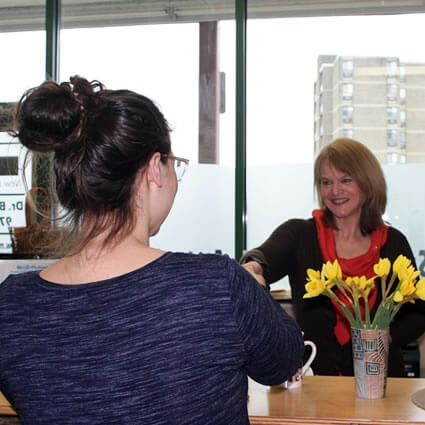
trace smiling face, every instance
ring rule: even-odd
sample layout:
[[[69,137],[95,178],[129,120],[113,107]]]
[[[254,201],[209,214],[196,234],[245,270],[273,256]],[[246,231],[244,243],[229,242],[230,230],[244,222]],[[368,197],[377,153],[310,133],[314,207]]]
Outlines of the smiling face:
[[[328,161],[324,161],[321,166],[320,171],[320,195],[324,204],[331,212],[337,221],[347,219],[353,219],[360,222],[361,211],[364,200],[364,196],[358,184],[350,175],[343,171],[337,169],[328,163]]]

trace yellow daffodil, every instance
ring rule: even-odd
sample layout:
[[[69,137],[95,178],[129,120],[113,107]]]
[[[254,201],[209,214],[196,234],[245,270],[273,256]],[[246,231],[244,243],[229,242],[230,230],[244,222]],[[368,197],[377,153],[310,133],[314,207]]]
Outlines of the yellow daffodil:
[[[320,271],[309,268],[307,270],[307,280],[310,281],[320,279],[321,277]]]
[[[305,286],[306,292],[302,298],[309,298],[316,297],[322,294],[332,299],[339,304],[350,324],[354,328],[379,329],[388,328],[392,320],[403,304],[409,302],[414,303],[417,298],[425,301],[425,278],[418,280],[420,273],[411,264],[411,260],[400,254],[392,265],[392,274],[390,279],[391,263],[388,258],[380,259],[378,263],[373,266],[374,276],[368,280],[365,276],[352,276],[342,280],[342,270],[337,261],[324,263],[320,272],[312,269],[307,269],[307,281]],[[380,277],[380,287],[382,295],[382,299],[375,312],[374,317],[370,317],[369,304],[370,291],[375,287],[375,279]],[[340,293],[338,294],[331,288],[335,285]],[[360,297],[364,299],[364,310],[361,303]],[[392,289],[396,283],[396,290]]]
[[[303,298],[310,298],[315,297],[320,295],[326,290],[326,286],[324,282],[320,279],[313,279],[308,282],[305,286],[306,292],[306,294],[304,294]]]
[[[353,298],[359,298],[361,295],[359,290],[359,286],[360,278],[356,276],[354,277],[347,277],[347,280],[346,278],[345,282],[348,287]]]
[[[407,280],[406,280],[401,283],[401,284],[398,290],[395,291],[393,298],[395,302],[399,303],[404,301],[404,298],[408,297],[414,294],[416,290],[415,286],[411,281]]]
[[[385,277],[389,274],[391,267],[391,263],[388,258],[384,258],[383,260],[381,257],[378,263],[374,265],[373,269],[377,276],[381,277]]]
[[[322,272],[329,280],[342,279],[342,271],[340,266],[337,260],[335,260],[332,264],[329,260],[326,264],[323,265]]]
[[[425,301],[425,278],[422,278],[417,282],[416,287],[416,296],[420,299]]]
[[[406,257],[402,255],[399,255],[393,264],[393,272],[397,275],[400,267],[404,267],[408,268],[411,263],[411,260],[410,260]]]
[[[398,277],[400,281],[403,281],[408,280],[412,282],[416,280],[420,273],[419,271],[416,271],[412,265],[406,267],[403,265],[401,265],[398,271]]]
[[[346,280],[347,285],[351,288],[353,295],[357,297],[357,298],[362,297],[366,300],[369,295],[370,291],[374,286],[374,278],[368,279],[364,276],[360,277],[356,276],[354,277],[348,277]]]

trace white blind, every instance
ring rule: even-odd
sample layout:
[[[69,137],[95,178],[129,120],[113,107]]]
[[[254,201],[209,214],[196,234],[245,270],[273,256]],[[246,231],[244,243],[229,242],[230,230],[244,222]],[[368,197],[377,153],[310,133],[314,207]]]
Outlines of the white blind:
[[[151,23],[195,22],[231,19],[235,18],[234,1],[228,0],[136,0],[62,0],[62,28],[68,28],[142,24]],[[388,14],[421,13],[425,12],[425,0],[288,0],[248,0],[248,15],[249,19],[262,18],[355,15]],[[44,1],[36,0],[0,0],[0,31],[20,31],[38,29],[44,29],[45,11]]]

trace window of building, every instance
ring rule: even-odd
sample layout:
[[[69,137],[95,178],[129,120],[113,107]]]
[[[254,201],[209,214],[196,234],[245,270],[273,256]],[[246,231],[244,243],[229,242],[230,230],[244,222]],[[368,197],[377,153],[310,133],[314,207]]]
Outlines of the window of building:
[[[397,131],[395,130],[387,130],[387,146],[392,147],[398,146],[397,145]]]
[[[387,163],[392,164],[396,164],[398,161],[398,154],[395,152],[388,152],[387,155]]]
[[[403,105],[406,103],[406,89],[404,88],[400,88],[399,97],[400,95],[400,104]]]
[[[405,127],[406,125],[406,111],[404,110],[400,110],[400,127]]]
[[[400,82],[405,82],[406,80],[406,75],[405,68],[404,66],[400,66],[399,72],[400,78]]]
[[[405,149],[406,147],[407,142],[406,139],[406,133],[405,131],[401,131],[400,134],[400,141],[399,145],[401,149]]]
[[[342,86],[342,92],[343,100],[352,100],[353,94],[353,84],[349,83],[344,83]]]
[[[393,101],[397,100],[398,88],[399,87],[395,84],[388,84],[387,87],[387,100],[392,101]]]
[[[392,78],[396,77],[397,73],[397,61],[392,59],[388,59],[390,60],[387,60],[386,67],[387,76],[388,78]]]
[[[398,110],[396,107],[387,107],[387,123],[390,124],[396,124],[397,122],[398,116],[397,118]]]
[[[351,106],[344,106],[343,109],[343,122],[346,123],[352,123],[353,113],[353,107]]]
[[[348,138],[353,138],[353,130],[351,129],[344,129],[343,132],[343,137]]]
[[[353,76],[353,61],[351,60],[344,60],[342,65],[343,71],[343,77],[349,78]]]

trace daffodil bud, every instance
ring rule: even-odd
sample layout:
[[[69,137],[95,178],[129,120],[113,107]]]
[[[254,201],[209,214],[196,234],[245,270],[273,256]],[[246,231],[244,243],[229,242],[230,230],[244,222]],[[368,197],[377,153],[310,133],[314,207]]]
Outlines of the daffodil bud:
[[[315,270],[310,268],[308,268],[307,271],[307,279],[310,281],[320,279],[321,275],[320,276],[320,271]]]
[[[378,263],[374,265],[373,269],[377,276],[382,277],[387,277],[389,273],[391,268],[391,264],[388,258],[384,258],[383,260],[381,257]]]
[[[342,271],[337,259],[332,264],[329,260],[326,264],[323,265],[323,271],[329,280],[342,279]]]

